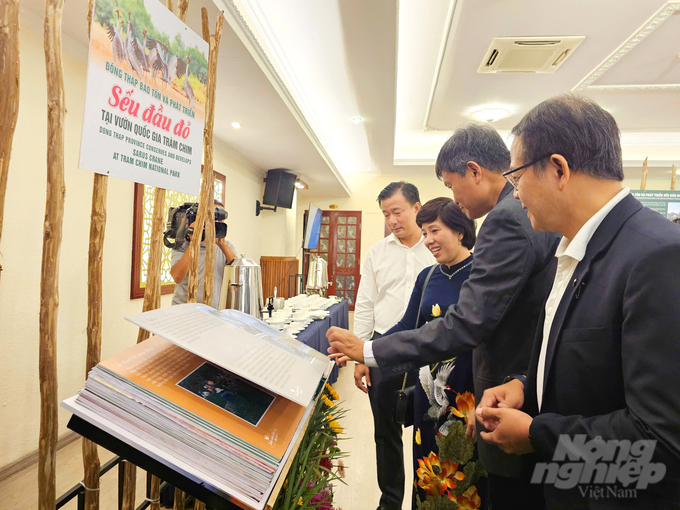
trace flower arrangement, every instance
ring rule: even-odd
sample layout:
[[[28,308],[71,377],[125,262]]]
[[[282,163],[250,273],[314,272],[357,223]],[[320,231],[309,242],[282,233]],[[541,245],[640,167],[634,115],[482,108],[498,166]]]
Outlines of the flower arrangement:
[[[339,395],[330,385],[325,384],[320,397],[311,417],[307,428],[283,486],[274,505],[274,510],[301,510],[305,509],[334,510],[332,484],[335,480],[344,483],[344,465],[341,459],[345,456],[337,445],[344,430],[340,423],[346,411],[339,407]]]
[[[460,508],[466,510],[478,510],[482,502],[475,484],[486,473],[478,462],[470,462],[474,454],[474,443],[466,438],[466,426],[469,420],[474,419],[475,398],[470,392],[456,395],[456,406],[447,407],[449,418],[439,429],[436,440],[439,453],[431,452],[428,456],[418,460],[419,468],[416,472],[418,479],[416,484],[427,493],[425,499],[417,502],[417,510],[455,510]],[[420,436],[417,430],[416,437]]]

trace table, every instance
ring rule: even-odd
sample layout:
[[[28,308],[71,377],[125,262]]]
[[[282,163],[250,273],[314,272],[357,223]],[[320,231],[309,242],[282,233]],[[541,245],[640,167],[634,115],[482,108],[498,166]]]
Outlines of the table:
[[[328,354],[329,343],[326,337],[326,332],[333,326],[339,327],[345,329],[349,329],[349,318],[348,301],[344,299],[340,302],[328,308],[329,315],[324,320],[316,320],[296,336],[298,340],[326,355]],[[335,365],[329,377],[327,383],[332,384],[336,382],[340,366]]]

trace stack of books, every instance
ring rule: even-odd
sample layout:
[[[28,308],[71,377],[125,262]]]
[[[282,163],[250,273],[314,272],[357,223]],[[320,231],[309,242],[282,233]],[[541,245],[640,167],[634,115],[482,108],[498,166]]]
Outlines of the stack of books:
[[[205,305],[189,304],[152,311],[128,319],[157,335],[99,364],[90,372],[84,389],[62,405],[82,419],[182,474],[212,488],[227,499],[253,509],[263,508],[314,407],[314,397],[327,377],[331,364],[325,356],[270,327],[251,316],[232,310],[217,311]]]

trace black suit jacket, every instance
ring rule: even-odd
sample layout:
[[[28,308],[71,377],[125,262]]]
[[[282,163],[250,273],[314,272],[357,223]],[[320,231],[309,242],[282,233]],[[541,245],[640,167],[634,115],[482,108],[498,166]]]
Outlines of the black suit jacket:
[[[384,376],[399,374],[473,350],[473,373],[475,381],[475,395],[478,402],[485,389],[500,385],[506,376],[526,371],[542,305],[551,285],[548,270],[559,240],[558,234],[535,232],[519,200],[513,198],[511,184],[506,184],[499,197],[498,203],[488,214],[478,234],[470,277],[462,286],[458,302],[450,307],[443,318],[432,321],[417,330],[405,331],[383,337],[373,342],[373,354]],[[519,477],[522,466],[520,457],[505,454],[495,446],[479,441],[478,448],[484,468],[496,475]]]
[[[657,213],[644,207],[630,194],[607,215],[590,240],[585,256],[576,268],[570,285],[559,303],[549,335],[541,410],[539,415],[536,392],[536,376],[542,337],[542,327],[538,330],[525,389],[525,411],[535,416],[530,431],[532,443],[542,461],[551,462],[560,434],[586,434],[586,441],[601,435],[602,439],[629,440],[651,439],[657,441],[653,462],[664,462],[668,469],[665,481],[637,491],[637,497],[630,499],[582,497],[577,488],[566,492],[546,483],[545,492],[549,508],[680,508],[677,467],[680,456],[680,294],[680,228]]]

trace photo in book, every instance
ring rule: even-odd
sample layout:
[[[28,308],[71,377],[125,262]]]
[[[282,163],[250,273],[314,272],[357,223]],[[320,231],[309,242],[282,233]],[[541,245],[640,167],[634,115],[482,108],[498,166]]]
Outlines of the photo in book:
[[[237,376],[223,369],[209,363],[204,363],[177,383],[177,385],[253,425],[257,427],[276,397]]]

